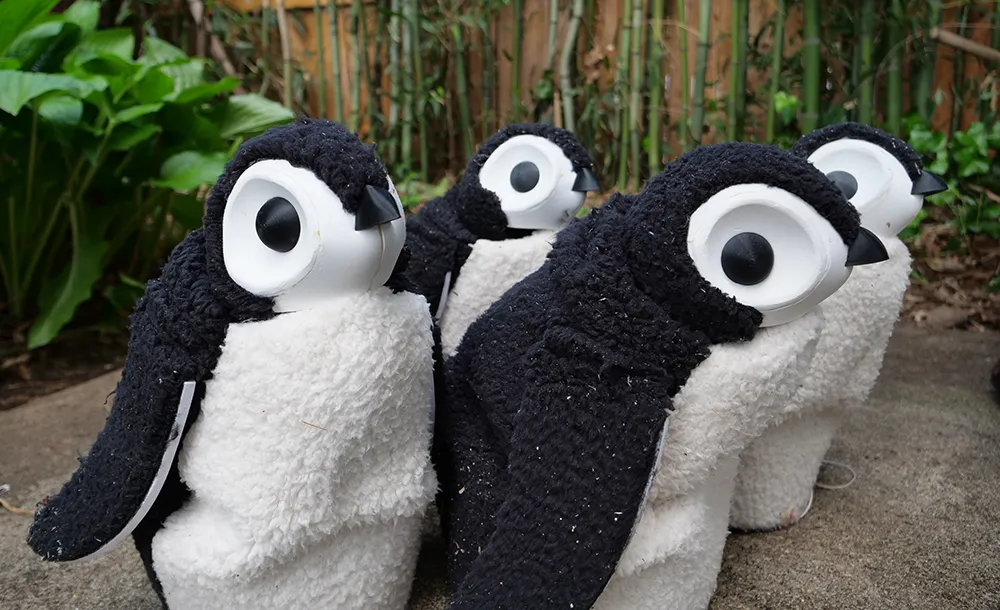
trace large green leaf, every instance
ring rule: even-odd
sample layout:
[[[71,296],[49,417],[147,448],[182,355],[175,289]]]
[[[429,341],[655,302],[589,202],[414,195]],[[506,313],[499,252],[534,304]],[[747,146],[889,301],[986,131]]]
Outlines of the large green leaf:
[[[219,94],[232,92],[240,83],[238,79],[231,77],[226,77],[219,81],[210,83],[203,83],[189,87],[177,93],[174,97],[172,101],[181,104],[197,103],[209,100]]]
[[[83,103],[78,99],[64,95],[58,95],[44,99],[39,106],[38,111],[41,116],[50,122],[58,125],[69,126],[73,126],[78,125],[82,117],[83,109]]]
[[[205,153],[194,151],[185,151],[174,155],[167,159],[161,168],[160,179],[152,182],[153,185],[171,189],[181,192],[191,191],[201,186],[214,184],[224,169],[227,159],[225,153]]]
[[[4,54],[21,34],[46,17],[52,8],[57,4],[57,0],[3,0],[0,4],[0,54]]]
[[[125,125],[116,127],[111,136],[109,137],[107,147],[111,150],[123,151],[132,149],[157,134],[163,129],[158,125],[152,124],[135,125]]]
[[[115,128],[108,140],[108,148],[112,150],[129,150],[141,144],[162,131],[161,126],[148,123],[144,125],[124,125]]]
[[[116,113],[112,120],[119,124],[127,123],[143,116],[157,112],[163,107],[160,102],[155,104],[145,104],[128,107]]]
[[[63,74],[54,74],[34,73],[6,70],[0,70],[0,109],[13,115],[17,115],[23,106],[48,93],[57,91],[71,94],[76,97],[83,97],[98,88],[96,84]]]
[[[52,21],[39,24],[20,35],[7,51],[7,57],[18,59],[20,68],[27,71],[55,72],[60,66],[62,61],[66,56],[77,44],[81,37],[81,28],[76,24],[57,21]]]
[[[61,14],[62,18],[65,22],[72,23],[80,27],[84,35],[88,35],[96,31],[99,22],[101,2],[94,0],[76,0]]]
[[[250,136],[255,135],[271,127],[291,121],[294,117],[293,112],[276,102],[255,94],[232,96],[224,107],[219,125],[222,137],[228,139],[243,136]]]
[[[94,285],[102,273],[102,258],[108,246],[107,242],[81,235],[79,245],[74,250],[69,266],[57,279],[54,287],[54,298],[44,299],[42,310],[38,318],[29,330],[28,343],[29,349],[34,349],[50,343],[72,318],[78,306],[90,298]]]
[[[147,71],[130,90],[131,93],[140,104],[159,103],[170,100],[175,92],[174,80],[166,74],[163,68],[154,68]]]
[[[95,53],[113,55],[131,62],[134,49],[134,37],[130,28],[115,28],[96,31],[84,38],[81,44],[81,48]]]

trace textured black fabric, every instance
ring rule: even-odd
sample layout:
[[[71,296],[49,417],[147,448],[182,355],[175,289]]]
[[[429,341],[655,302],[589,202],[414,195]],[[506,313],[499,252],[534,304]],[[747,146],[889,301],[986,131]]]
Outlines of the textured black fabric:
[[[131,318],[131,335],[126,363],[115,393],[114,403],[103,430],[76,472],[60,492],[38,508],[27,541],[35,552],[50,560],[72,560],[92,553],[120,532],[138,510],[158,470],[175,419],[183,382],[209,380],[219,357],[231,314],[216,297],[206,268],[204,234],[199,229],[188,236],[172,253],[159,279],[150,281]],[[154,507],[145,518],[144,527],[167,516],[163,508],[176,503],[186,493],[174,469]],[[189,424],[198,417],[200,402],[194,402],[189,417]]]
[[[918,154],[904,141],[889,133],[867,125],[850,122],[846,122],[820,128],[804,135],[792,148],[791,152],[806,159],[822,146],[841,139],[853,139],[866,141],[881,147],[898,159],[905,169],[910,178],[915,181],[920,175],[923,170],[922,162]]]
[[[711,344],[752,340],[763,316],[714,288],[698,274],[687,252],[686,235],[691,213],[711,195],[738,182],[784,185],[821,211],[846,237],[858,234],[858,214],[817,169],[790,154],[770,147],[739,144],[708,147],[691,152],[635,195],[618,195],[559,233],[551,255],[541,269],[517,284],[470,326],[454,357],[446,363],[446,392],[436,420],[436,449],[441,489],[438,499],[448,541],[449,577],[456,591],[449,610],[589,608],[606,586],[629,539],[651,475],[671,401],[697,365],[709,355]]]
[[[451,272],[451,284],[454,285],[475,241],[479,239],[500,240],[520,238],[529,235],[532,231],[509,228],[498,197],[481,186],[478,175],[489,156],[503,143],[516,136],[533,135],[549,139],[561,148],[575,169],[592,168],[593,163],[588,153],[570,132],[545,124],[514,124],[506,127],[489,138],[479,149],[468,164],[463,178],[443,196],[426,202],[416,214],[407,218],[407,244],[413,255],[407,272],[417,291],[428,299],[432,312],[437,312],[446,273]]]

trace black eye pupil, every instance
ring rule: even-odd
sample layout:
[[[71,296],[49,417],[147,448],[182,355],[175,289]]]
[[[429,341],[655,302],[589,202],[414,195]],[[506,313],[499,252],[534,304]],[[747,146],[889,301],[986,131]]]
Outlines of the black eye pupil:
[[[517,192],[524,193],[531,191],[537,184],[539,180],[539,169],[534,163],[526,161],[520,163],[513,168],[510,175],[510,181],[512,186]]]
[[[841,190],[845,197],[849,200],[857,193],[858,185],[856,178],[850,173],[842,171],[834,171],[827,174],[828,179],[836,185]]]
[[[758,284],[767,278],[773,269],[774,257],[773,249],[767,240],[759,234],[749,232],[745,232],[732,237],[723,248],[721,256],[723,271],[730,280],[740,285],[753,285]]]
[[[293,249],[299,240],[301,228],[298,214],[293,204],[281,197],[275,197],[268,200],[260,209],[256,218],[256,230],[259,238],[264,245],[275,251],[284,253]]]

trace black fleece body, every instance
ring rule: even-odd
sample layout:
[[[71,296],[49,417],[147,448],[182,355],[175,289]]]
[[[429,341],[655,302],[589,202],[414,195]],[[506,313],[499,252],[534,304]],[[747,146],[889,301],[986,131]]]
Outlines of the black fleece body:
[[[498,197],[480,185],[479,173],[491,154],[505,142],[519,135],[532,135],[548,139],[557,145],[570,160],[575,170],[592,168],[593,162],[587,152],[570,132],[545,124],[513,124],[490,137],[479,149],[470,161],[461,180],[442,197],[427,201],[416,214],[407,218],[407,246],[412,256],[407,273],[417,291],[429,301],[432,313],[437,312],[445,285],[445,276],[450,272],[450,285],[454,284],[476,241],[482,239],[497,241],[525,237],[533,231],[509,228]]]
[[[892,134],[864,124],[846,122],[821,128],[804,135],[792,148],[791,153],[807,158],[822,146],[843,139],[850,139],[866,141],[878,146],[891,154],[902,164],[911,180],[916,181],[920,176],[924,166],[919,156],[909,145]]]
[[[727,187],[745,183],[786,184],[839,228],[848,245],[858,233],[858,216],[836,188],[807,162],[775,148],[743,144],[707,147],[683,156],[677,165],[650,181],[640,195],[614,195],[608,202],[561,232],[545,265],[511,289],[469,328],[454,357],[446,363],[447,390],[436,421],[436,444],[441,490],[439,501],[447,542],[450,579],[456,591],[449,610],[590,608],[607,584],[630,538],[657,460],[672,399],[715,344],[752,340],[762,320],[761,314],[715,289],[698,273],[687,252],[686,235],[691,214],[709,197]]]
[[[136,514],[152,484],[172,435],[182,434],[178,454],[184,450],[184,436],[197,419],[206,384],[217,364],[230,324],[272,319],[274,299],[256,296],[239,287],[228,275],[223,259],[222,220],[227,200],[240,174],[256,161],[279,158],[314,172],[339,196],[346,210],[356,210],[366,181],[383,189],[388,186],[383,168],[370,146],[366,146],[342,126],[330,122],[301,119],[295,123],[273,129],[243,144],[209,195],[203,229],[194,230],[172,252],[159,277],[149,282],[130,319],[130,338],[125,366],[115,392],[114,403],[103,430],[75,473],[58,494],[37,509],[27,542],[33,550],[47,560],[74,560],[91,554],[121,532]],[[179,478],[176,459],[155,502],[132,534],[156,593],[166,605],[152,565],[151,542],[167,517],[186,503],[190,492]],[[184,382],[195,381],[198,387],[184,431],[172,430]],[[403,252],[387,285],[397,291],[404,289],[406,256]],[[331,166],[345,160],[343,168]]]

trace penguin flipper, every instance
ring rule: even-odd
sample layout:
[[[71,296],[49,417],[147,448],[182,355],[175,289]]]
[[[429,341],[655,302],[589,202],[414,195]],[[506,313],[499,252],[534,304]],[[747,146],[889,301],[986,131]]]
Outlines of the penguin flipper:
[[[80,466],[57,495],[48,498],[37,508],[28,536],[28,545],[46,560],[70,561],[105,553],[123,540],[140,523],[159,498],[160,488],[175,462],[177,449],[200,408],[200,390],[217,362],[228,325],[224,308],[219,304],[207,273],[203,233],[199,230],[190,234],[172,253],[159,279],[150,281],[131,318],[131,334],[125,368],[116,389],[114,402],[104,427]],[[165,518],[156,508],[150,513]]]
[[[514,424],[507,468],[511,487],[495,516],[495,529],[457,588],[449,610],[590,608],[611,578],[637,523],[660,450],[670,402],[664,387],[651,374],[628,375],[628,368],[608,364],[614,359],[586,337],[564,328],[552,328],[526,358],[532,367]],[[468,522],[492,517],[469,515]],[[473,487],[464,493],[478,493]]]
[[[471,254],[471,247],[477,238],[462,223],[455,208],[452,192],[443,197],[434,199],[424,204],[416,214],[406,218],[406,246],[410,253],[406,274],[416,291],[428,300],[432,314],[438,313],[448,290],[457,278],[459,270]]]

